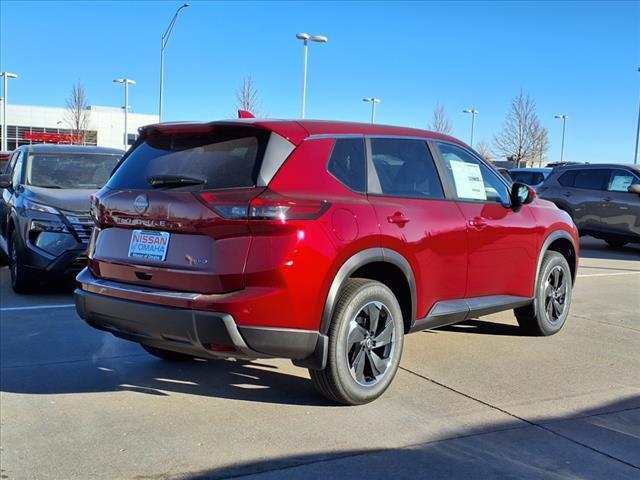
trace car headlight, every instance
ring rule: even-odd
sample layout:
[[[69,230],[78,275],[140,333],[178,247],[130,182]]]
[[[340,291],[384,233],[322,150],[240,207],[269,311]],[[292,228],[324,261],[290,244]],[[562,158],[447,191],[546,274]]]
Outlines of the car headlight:
[[[38,220],[31,220],[30,225],[30,231],[35,232],[42,232],[65,233],[69,232],[66,225],[60,221]]]
[[[43,213],[47,213],[56,215],[60,215],[60,212],[56,208],[41,204],[25,198],[23,200],[23,205],[25,209]]]

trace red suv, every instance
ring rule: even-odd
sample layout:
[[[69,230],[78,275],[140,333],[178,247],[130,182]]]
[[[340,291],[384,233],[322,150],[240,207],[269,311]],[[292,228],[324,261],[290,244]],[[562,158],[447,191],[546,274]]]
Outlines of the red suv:
[[[453,138],[421,130],[377,125],[315,121],[238,120],[208,123],[157,124],[142,128],[136,145],[122,159],[106,186],[93,197],[92,214],[96,224],[89,246],[89,265],[77,276],[76,304],[79,315],[90,325],[141,344],[150,353],[164,359],[283,357],[309,370],[314,385],[321,394],[343,404],[363,404],[380,396],[391,383],[400,362],[405,334],[441,326],[512,308],[523,330],[540,336],[558,333],[567,318],[578,261],[578,233],[569,216],[549,202],[536,198],[532,188],[508,181],[467,146]]]

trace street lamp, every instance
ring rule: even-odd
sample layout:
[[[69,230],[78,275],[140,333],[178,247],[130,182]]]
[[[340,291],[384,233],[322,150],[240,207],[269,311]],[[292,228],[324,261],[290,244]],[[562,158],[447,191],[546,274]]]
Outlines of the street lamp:
[[[164,71],[164,51],[168,42],[171,33],[175,25],[178,15],[182,9],[189,7],[190,5],[189,3],[185,3],[178,8],[173,17],[168,27],[161,37],[161,47],[160,54],[161,52],[160,67],[160,81],[159,104],[159,121],[162,121],[163,97]]]
[[[325,43],[329,40],[327,36],[319,35],[310,35],[306,33],[296,33],[296,38],[303,41],[303,70],[302,87],[301,110],[301,118],[305,119],[306,94],[307,74],[308,52],[308,42],[310,41],[318,43]]]
[[[372,125],[375,121],[375,108],[376,104],[381,102],[382,101],[378,98],[374,97],[369,97],[361,99],[365,102],[370,103],[371,103],[371,123]]]
[[[566,121],[568,118],[568,116],[564,114],[559,114],[554,116],[554,118],[559,119],[561,119],[563,123],[562,135],[561,148],[561,153],[560,162],[564,161],[563,160],[563,156],[565,139]]]
[[[639,106],[638,118],[637,127],[636,138],[635,149],[634,160],[634,164],[638,164],[638,150],[640,138],[640,103]],[[640,66],[637,71],[640,72]]]
[[[128,101],[128,86],[137,84],[135,81],[127,78],[123,78],[121,79],[114,79],[112,82],[122,84],[124,85],[124,146],[125,151],[128,150],[128,112],[129,108]]]
[[[472,115],[471,131],[470,142],[470,147],[473,147],[473,139],[474,135],[475,119],[476,115],[478,115],[479,111],[472,108],[471,109],[467,109],[463,110],[463,113],[467,113]]]
[[[0,75],[3,79],[4,98],[3,105],[3,119],[1,135],[2,135],[1,150],[6,152],[8,143],[7,140],[8,131],[7,124],[7,115],[8,93],[8,79],[18,79],[17,75],[12,73],[6,72],[2,72]]]

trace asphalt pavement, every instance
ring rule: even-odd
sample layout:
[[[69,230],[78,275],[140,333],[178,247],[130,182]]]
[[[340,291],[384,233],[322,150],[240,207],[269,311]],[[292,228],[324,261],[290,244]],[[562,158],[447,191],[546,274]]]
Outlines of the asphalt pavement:
[[[76,479],[335,478],[535,478],[640,479],[640,246],[612,250],[602,242],[585,238],[570,317],[560,334],[546,339],[522,336],[510,311],[434,331],[407,336],[400,373],[381,399],[361,407],[335,406],[315,394],[306,371],[281,360],[240,361],[224,360],[168,364],[147,354],[139,346],[89,328],[76,316],[69,288],[51,287],[36,295],[16,296],[9,288],[7,268],[0,268],[0,479]]]

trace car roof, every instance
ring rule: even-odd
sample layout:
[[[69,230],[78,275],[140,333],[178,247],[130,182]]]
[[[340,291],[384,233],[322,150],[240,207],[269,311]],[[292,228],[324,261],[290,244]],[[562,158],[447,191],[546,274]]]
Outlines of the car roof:
[[[552,171],[552,168],[548,167],[529,167],[525,168],[509,168],[508,171],[511,172],[532,172],[536,173],[541,172],[541,173],[550,172]]]
[[[573,164],[560,166],[555,169],[561,171],[573,170],[580,169],[587,169],[618,168],[628,168],[640,173],[640,165],[636,164],[609,163],[608,163],[591,163],[587,164]]]
[[[275,132],[297,145],[309,136],[363,135],[400,136],[444,140],[466,146],[463,142],[447,135],[425,130],[413,128],[378,124],[320,120],[289,120],[255,119],[235,119],[222,121],[204,122],[184,122],[153,124],[140,128],[140,134],[146,134],[154,130],[165,131],[186,131],[193,129],[213,128],[217,125],[239,126],[244,125],[253,125],[260,128],[264,128]]]
[[[103,154],[124,155],[124,150],[113,148],[93,146],[70,145],[56,144],[35,144],[33,145],[23,146],[28,152],[35,153],[54,154],[65,153]]]

